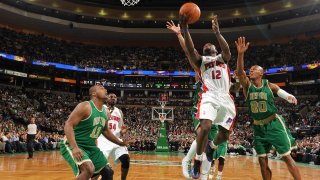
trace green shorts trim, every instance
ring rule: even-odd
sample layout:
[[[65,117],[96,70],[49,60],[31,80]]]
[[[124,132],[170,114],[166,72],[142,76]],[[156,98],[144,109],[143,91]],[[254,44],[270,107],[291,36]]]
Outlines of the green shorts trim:
[[[71,167],[75,176],[79,176],[80,172],[79,166],[85,162],[92,162],[95,168],[95,172],[93,173],[99,173],[108,163],[107,159],[105,157],[98,147],[94,146],[88,146],[80,145],[78,144],[79,149],[81,150],[84,156],[82,157],[82,161],[80,162],[74,159],[72,153],[72,149],[65,138],[62,142],[61,140],[60,152],[63,157],[68,163]]]
[[[213,160],[219,159],[220,157],[225,158],[225,156],[227,152],[227,141],[224,141],[226,142],[220,144],[219,146],[218,144],[218,147],[216,151],[214,151],[213,156]]]
[[[289,129],[287,127],[287,133],[289,137],[291,145],[291,149],[296,148],[297,148],[297,145],[295,139],[292,135]]]
[[[254,140],[253,144],[258,156],[266,156],[267,152],[268,154],[271,149],[273,145],[274,146],[280,155],[285,156],[290,154],[291,150],[291,144],[293,144],[293,138],[290,138],[291,133],[290,135],[289,135],[286,127],[282,117],[276,114],[276,118],[266,125],[255,125],[253,126],[254,136]]]
[[[192,109],[191,111],[192,119],[194,127],[195,132],[198,128],[199,126],[200,128],[200,120],[196,118],[197,110],[196,109]]]

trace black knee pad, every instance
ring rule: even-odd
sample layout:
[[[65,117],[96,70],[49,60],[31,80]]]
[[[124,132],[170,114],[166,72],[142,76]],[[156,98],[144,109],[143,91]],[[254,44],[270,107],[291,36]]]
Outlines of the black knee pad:
[[[90,178],[92,179],[97,178],[95,177],[100,176],[100,174],[95,174]]]
[[[114,172],[111,167],[111,166],[108,165],[106,166],[100,171],[100,175],[102,176],[101,180],[113,180],[113,176]]]
[[[130,158],[128,154],[125,154],[121,156],[120,155],[119,159],[121,163],[121,167],[127,169],[129,169],[130,163]]]
[[[219,157],[218,161],[219,159],[219,165],[224,165],[224,163],[225,159],[221,157]]]
[[[92,176],[93,176],[94,170],[94,164],[93,166],[92,162],[86,162],[82,164],[79,166],[79,169],[82,174],[83,173],[87,174],[89,177]]]

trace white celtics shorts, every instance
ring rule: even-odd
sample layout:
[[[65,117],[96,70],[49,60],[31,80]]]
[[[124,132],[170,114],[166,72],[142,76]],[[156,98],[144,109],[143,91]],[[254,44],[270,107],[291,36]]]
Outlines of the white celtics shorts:
[[[110,155],[114,163],[114,165],[117,165],[119,162],[119,157],[120,157],[125,154],[129,154],[128,151],[127,147],[123,146],[120,146],[109,141],[104,141],[107,139],[102,139],[105,137],[99,137],[97,140],[97,144],[98,148],[102,151],[106,158],[107,158],[107,160]]]
[[[235,121],[236,113],[236,108],[234,103],[233,98],[230,94],[226,93],[216,92],[207,91],[205,92],[200,92],[200,96],[198,102],[198,111],[196,117],[198,120],[205,119],[211,120],[213,124],[219,125],[223,127],[228,130],[232,130],[232,127]]]

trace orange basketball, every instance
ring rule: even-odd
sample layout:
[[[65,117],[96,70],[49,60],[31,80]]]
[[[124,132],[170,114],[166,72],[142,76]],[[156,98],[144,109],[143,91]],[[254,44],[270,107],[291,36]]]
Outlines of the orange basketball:
[[[200,8],[195,3],[189,2],[184,4],[183,4],[180,9],[179,12],[180,15],[189,16],[188,20],[188,24],[192,24],[198,21],[200,17],[201,13]]]

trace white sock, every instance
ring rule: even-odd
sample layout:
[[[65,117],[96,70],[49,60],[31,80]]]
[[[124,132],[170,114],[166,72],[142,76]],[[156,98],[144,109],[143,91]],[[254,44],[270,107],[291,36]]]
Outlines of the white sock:
[[[189,150],[186,156],[185,155],[186,160],[192,160],[192,159],[196,153],[196,147],[197,145],[196,140],[194,140],[191,145]]]
[[[203,161],[202,160],[202,154],[200,155],[196,154],[195,156],[195,160]]]
[[[210,163],[206,157],[204,159],[203,157],[202,166],[202,175],[208,176],[207,175],[209,171],[211,166],[211,161]]]
[[[212,149],[217,149],[217,147],[213,142],[212,140],[211,142],[210,140],[209,145]]]
[[[222,172],[218,171],[218,175],[217,173],[218,176],[222,176]]]

